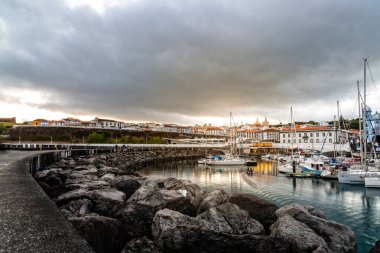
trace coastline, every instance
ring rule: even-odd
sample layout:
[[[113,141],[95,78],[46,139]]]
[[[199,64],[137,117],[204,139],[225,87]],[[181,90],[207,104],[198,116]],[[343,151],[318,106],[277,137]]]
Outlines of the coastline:
[[[35,177],[42,187],[55,202],[68,219],[79,231],[97,252],[139,252],[144,249],[150,252],[217,252],[240,252],[243,244],[247,252],[260,252],[267,248],[273,252],[300,252],[304,250],[317,249],[327,252],[356,252],[356,237],[350,228],[329,220],[319,211],[314,208],[295,204],[279,208],[268,202],[248,194],[235,194],[230,196],[222,190],[207,193],[200,190],[199,186],[188,181],[171,178],[165,179],[151,179],[140,176],[134,171],[149,164],[161,162],[170,159],[187,159],[189,154],[168,153],[155,154],[151,153],[130,155],[117,153],[65,159],[50,166],[50,168],[36,173]],[[340,235],[338,240],[323,238],[323,234]],[[311,239],[298,241],[305,232]],[[311,220],[319,226],[313,230],[312,225],[306,223]],[[217,245],[212,249],[206,246],[208,242]],[[114,240],[110,239],[112,233]]]

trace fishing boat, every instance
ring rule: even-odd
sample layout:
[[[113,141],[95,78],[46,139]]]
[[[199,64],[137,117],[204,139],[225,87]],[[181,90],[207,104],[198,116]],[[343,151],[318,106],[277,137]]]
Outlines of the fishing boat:
[[[310,172],[318,174],[320,174],[326,169],[323,161],[318,158],[309,158],[304,161],[305,162],[300,163],[301,170],[306,172]]]

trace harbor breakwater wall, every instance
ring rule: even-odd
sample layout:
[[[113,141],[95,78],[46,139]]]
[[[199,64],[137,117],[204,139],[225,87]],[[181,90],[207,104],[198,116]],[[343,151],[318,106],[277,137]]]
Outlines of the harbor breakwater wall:
[[[84,156],[64,158],[33,174],[35,179],[56,204],[68,221],[72,223],[96,252],[356,252],[356,241],[354,233],[350,228],[327,219],[322,212],[312,207],[294,204],[280,208],[268,202],[247,194],[227,194],[221,189],[208,193],[201,190],[199,186],[188,181],[173,178],[155,179],[140,176],[136,170],[147,165],[170,160],[195,158],[202,155],[196,151],[175,150],[171,151],[144,151],[123,153],[95,154]]]

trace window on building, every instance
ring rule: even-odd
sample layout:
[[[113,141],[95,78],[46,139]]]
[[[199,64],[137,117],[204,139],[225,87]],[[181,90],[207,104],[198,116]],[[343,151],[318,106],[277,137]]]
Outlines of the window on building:
[[[304,136],[308,136],[308,134],[306,133],[304,133]]]
[[[310,133],[310,137],[313,137],[313,133]]]
[[[283,134],[284,139],[285,138],[285,134]]]
[[[283,143],[285,143],[285,140],[283,140]]]
[[[302,139],[299,139],[299,143],[302,143]]]
[[[322,136],[325,137],[326,135],[325,131],[324,133],[323,131]]]
[[[329,139],[329,143],[332,143],[332,139]]]
[[[329,132],[329,136],[332,136],[332,134],[333,133]]]
[[[316,139],[316,143],[319,143],[319,139]]]
[[[310,139],[310,143],[313,143],[313,139]]]
[[[316,133],[316,137],[319,137],[319,133]]]
[[[294,132],[293,137],[296,137],[296,134]]]
[[[290,137],[290,134],[288,134],[288,137]]]
[[[301,133],[299,133],[299,137],[301,137]]]
[[[288,143],[290,143],[290,139],[288,139]]]
[[[306,139],[305,138],[304,143],[308,143],[308,140]]]

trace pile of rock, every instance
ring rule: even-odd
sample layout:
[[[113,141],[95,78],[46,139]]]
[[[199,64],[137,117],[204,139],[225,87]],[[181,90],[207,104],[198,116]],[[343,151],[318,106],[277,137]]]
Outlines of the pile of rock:
[[[203,192],[198,186],[188,181],[171,178],[163,179],[150,179],[139,176],[129,167],[122,164],[110,154],[78,159],[67,159],[53,165],[47,170],[36,173],[35,177],[43,188],[53,199],[68,219],[80,232],[96,252],[299,252],[356,252],[356,241],[354,233],[347,227],[329,220],[319,211],[311,207],[296,205],[287,206],[280,208],[268,202],[247,194],[235,194],[231,196],[222,190],[217,190],[210,193]]]

